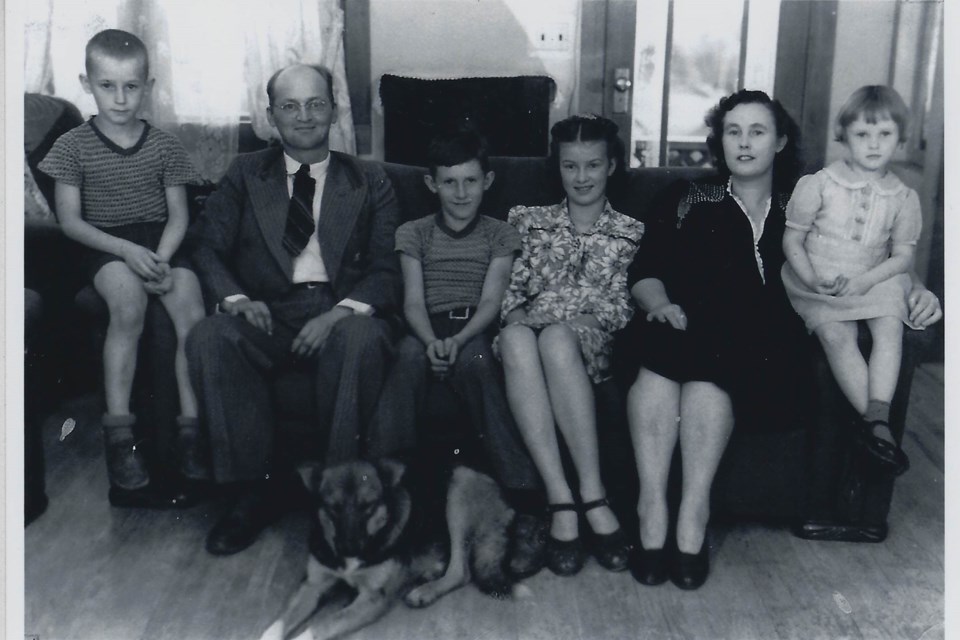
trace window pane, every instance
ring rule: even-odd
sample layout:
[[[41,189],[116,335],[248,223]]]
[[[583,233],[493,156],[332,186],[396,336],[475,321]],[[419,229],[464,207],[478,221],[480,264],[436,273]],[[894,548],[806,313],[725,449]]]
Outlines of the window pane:
[[[668,119],[668,164],[700,164],[698,150],[706,150],[704,143],[707,131],[704,121],[705,114],[722,97],[736,91],[738,87],[743,11],[743,0],[716,0],[710,3],[694,0],[675,0],[673,7],[673,37],[670,68]],[[692,153],[696,158],[685,158]]]

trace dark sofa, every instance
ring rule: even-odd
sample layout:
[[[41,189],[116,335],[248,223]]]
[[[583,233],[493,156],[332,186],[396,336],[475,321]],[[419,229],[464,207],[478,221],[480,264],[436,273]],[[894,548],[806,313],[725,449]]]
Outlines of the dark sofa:
[[[797,534],[812,538],[876,541],[884,539],[894,480],[875,476],[860,467],[852,453],[853,412],[836,387],[816,340],[810,339],[811,367],[815,369],[807,413],[791,416],[776,425],[737,425],[715,482],[713,499],[715,516],[782,522],[793,525]],[[636,475],[626,422],[624,396],[631,381],[629,371],[617,369],[614,379],[596,387],[598,421],[604,479],[625,524],[635,531]],[[137,411],[151,417],[143,423],[154,425],[171,424],[178,404],[172,366],[175,341],[172,325],[159,305],[151,305],[139,363],[134,401]],[[497,176],[484,201],[482,212],[504,220],[510,206],[554,203],[561,198],[559,187],[550,180],[545,158],[494,158],[491,165]],[[309,437],[313,421],[312,386],[308,372],[295,372],[281,376],[273,384],[282,440],[292,452],[317,451],[318,444]],[[644,168],[629,170],[625,192],[611,199],[616,209],[640,219],[656,193],[676,179],[697,177],[706,173],[703,169]],[[438,204],[423,182],[424,168],[382,163],[396,190],[404,221],[434,212]],[[894,399],[891,429],[901,439],[914,369],[934,343],[933,332],[907,331],[899,385]],[[48,271],[69,272],[64,240],[55,230],[27,227],[27,272],[39,264]],[[83,330],[102,333],[106,318],[105,307],[90,287],[77,289],[73,284],[48,292],[61,305],[77,305],[83,313],[67,316],[90,319]],[[471,448],[466,429],[446,428],[463,422],[455,401],[439,396],[424,423],[443,426],[429,433],[446,433],[442,446]],[[151,441],[154,460],[170,460],[170,441],[164,428],[144,435]],[[82,362],[99,356],[95,348],[73,344]],[[76,336],[74,322],[61,329]]]

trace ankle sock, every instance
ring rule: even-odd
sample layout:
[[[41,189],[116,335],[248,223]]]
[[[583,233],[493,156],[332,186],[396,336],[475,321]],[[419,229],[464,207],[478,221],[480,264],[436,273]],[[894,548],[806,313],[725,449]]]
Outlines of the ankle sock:
[[[101,420],[105,439],[108,444],[134,440],[133,427],[136,422],[136,417],[131,414],[104,414]]]
[[[179,432],[186,434],[194,435],[199,433],[199,420],[197,417],[177,416],[176,421]]]
[[[884,401],[872,399],[868,401],[868,406],[862,418],[868,423],[881,421],[889,424],[890,408],[890,403]]]

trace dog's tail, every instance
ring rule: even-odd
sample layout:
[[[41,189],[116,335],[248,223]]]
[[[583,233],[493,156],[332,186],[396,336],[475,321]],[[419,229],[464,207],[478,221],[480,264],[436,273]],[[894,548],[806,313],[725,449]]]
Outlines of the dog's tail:
[[[463,522],[448,522],[451,527],[463,526],[469,546],[469,559],[472,580],[482,592],[497,598],[510,598],[515,580],[506,570],[509,526],[513,518],[513,512],[505,502],[495,481],[485,475],[464,467],[458,467],[455,471],[451,485],[451,493],[447,498],[464,507],[455,509],[452,517],[456,520],[463,518]]]

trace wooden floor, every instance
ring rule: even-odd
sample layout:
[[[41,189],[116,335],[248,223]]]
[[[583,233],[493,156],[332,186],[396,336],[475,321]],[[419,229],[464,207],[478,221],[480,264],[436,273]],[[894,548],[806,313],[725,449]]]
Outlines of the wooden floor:
[[[747,524],[715,528],[711,537],[713,571],[707,584],[697,592],[683,592],[668,584],[655,588],[640,586],[627,574],[611,574],[591,563],[575,578],[559,578],[545,571],[523,583],[524,594],[512,601],[494,601],[468,586],[422,611],[398,606],[381,621],[353,636],[357,640],[463,639],[581,640],[638,638],[771,639],[902,638],[932,640],[944,637],[944,366],[926,365],[916,374],[905,443],[913,468],[898,481],[889,520],[890,536],[883,544],[818,543],[796,539],[786,529]],[[213,504],[181,512],[128,511],[109,508],[99,433],[93,422],[94,402],[85,397],[72,403],[45,424],[50,508],[25,531],[25,630],[43,640],[209,640],[257,638],[278,612],[300,578],[306,556],[307,517],[294,513],[266,532],[254,546],[239,555],[218,559],[203,551],[203,538],[219,513]],[[64,442],[57,441],[61,422],[72,415],[78,427]]]

